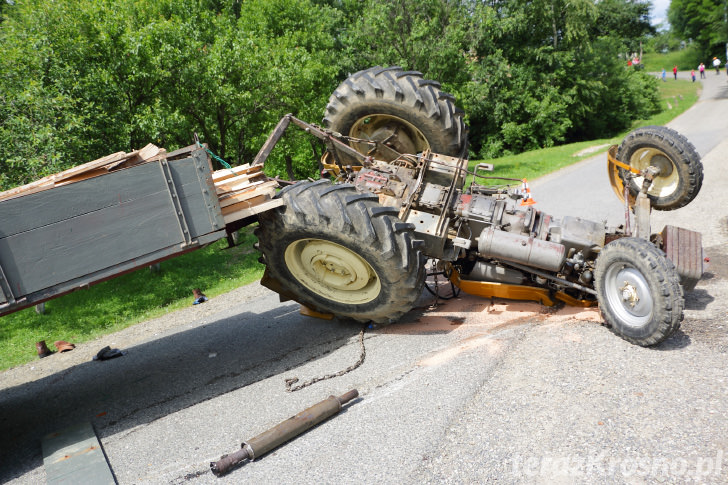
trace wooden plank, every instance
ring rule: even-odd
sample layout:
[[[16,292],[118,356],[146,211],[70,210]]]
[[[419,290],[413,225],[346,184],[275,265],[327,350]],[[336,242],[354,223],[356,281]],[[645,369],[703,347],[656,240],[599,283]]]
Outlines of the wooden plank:
[[[97,160],[73,167],[63,172],[55,174],[55,182],[66,180],[84,172],[127,159],[136,155],[139,151],[134,151],[129,153],[121,152],[97,159]]]
[[[204,172],[199,170],[198,167],[207,166],[207,154],[203,151],[197,151],[189,158],[170,162],[169,166],[186,220],[190,231],[190,235],[194,238],[200,235],[224,228],[224,223],[220,209],[219,202],[215,193],[209,171]]]
[[[221,202],[228,198],[232,197],[249,192],[260,186],[266,182],[262,181],[255,181],[240,187],[237,191],[233,192],[232,191],[226,192],[217,192],[218,198]]]
[[[68,179],[55,183],[53,187],[48,187],[48,189],[61,186],[66,185],[102,175],[108,174],[108,170],[105,168],[99,168],[93,170],[87,171]]]
[[[104,167],[107,171],[111,171],[122,168],[127,168],[145,162],[153,157],[157,156],[163,150],[153,144],[149,143],[143,148],[130,154],[130,156],[125,159],[109,164]]]
[[[278,188],[277,181],[269,181],[255,185],[250,186],[244,190],[218,195],[221,208],[232,204],[237,201],[241,201],[262,194],[273,192]]]
[[[0,202],[0,238],[11,236],[18,233],[65,220],[73,216],[81,215],[139,198],[162,189],[159,181],[161,174],[157,163],[146,163],[124,170],[116,171],[94,179],[57,187],[52,190]],[[201,198],[208,197],[211,202],[216,201],[211,180],[202,183],[199,176],[204,176],[203,172],[196,170],[192,159],[188,158],[171,162],[176,186],[190,185],[179,194],[183,204],[186,197]],[[209,232],[210,227],[192,231],[192,235]],[[185,208],[185,214],[197,214],[197,208]],[[203,161],[206,157],[204,152],[198,152]],[[207,189],[209,194],[205,196],[200,192]],[[208,209],[203,208],[204,212],[206,219]],[[204,172],[208,178],[211,172]],[[213,213],[218,211],[211,206]]]
[[[281,137],[289,125],[291,120],[291,115],[285,115],[278,123],[256,156],[253,162],[253,166],[262,166]]]
[[[246,186],[253,182],[265,181],[266,178],[264,174],[260,173],[256,173],[252,174],[245,174],[230,178],[220,182],[215,182],[216,192],[220,194],[227,192],[232,192],[246,188]]]
[[[271,181],[247,191],[239,192],[224,198],[220,198],[220,203],[221,209],[237,203],[242,202],[261,195],[269,195],[272,197],[275,193],[275,189],[277,185],[276,181]]]
[[[40,190],[45,190],[46,186],[52,186],[56,181],[60,181],[73,176],[83,171],[93,169],[120,159],[127,154],[124,152],[117,152],[88,163],[77,166],[62,172],[45,177],[25,185],[8,190],[0,193],[0,200],[4,200],[8,198],[16,196],[27,191],[33,192],[40,188]]]
[[[37,183],[35,181],[33,184],[29,184],[21,187],[17,187],[4,192],[0,193],[0,201],[7,200],[24,195],[30,194],[46,190],[53,187],[53,182],[45,182],[42,184],[33,185]]]
[[[251,181],[245,184],[239,184],[235,186],[235,190],[227,191],[220,191],[218,188],[217,194],[221,202],[226,199],[232,197],[260,188],[277,187],[278,185],[276,181],[267,180],[264,178],[260,180]]]
[[[140,150],[132,152],[119,160],[95,169],[86,170],[74,176],[57,180],[54,185],[56,187],[66,185],[109,173],[111,171],[129,167],[143,163],[157,156],[161,152],[165,153],[167,152],[150,143]]]
[[[203,150],[198,145],[194,144],[173,151],[167,154],[167,157],[169,161],[186,158],[190,156],[194,152],[198,150]]]
[[[164,159],[168,157],[168,153],[167,152],[164,148],[160,148],[158,154],[147,159],[147,161],[155,161]]]
[[[35,299],[47,299],[48,295],[42,292],[54,287],[55,294],[75,289],[69,282],[95,282],[102,274],[106,279],[124,267],[133,267],[147,255],[162,248],[171,248],[172,253],[185,251],[176,215],[158,162],[152,162],[109,173],[104,176],[56,188],[52,190],[0,202],[0,267],[7,270],[7,278],[13,293],[23,297],[30,294],[42,295]],[[191,157],[174,161],[168,164],[191,237],[200,242],[211,234],[225,234],[223,217],[213,184],[205,151],[195,151]]]
[[[154,144],[148,143],[146,146],[139,150],[137,156],[135,157],[138,161],[137,163],[143,162],[154,156],[158,155],[161,149]]]
[[[224,207],[222,207],[222,212],[223,216],[243,209],[247,209],[256,205],[259,205],[268,201],[271,200],[275,193],[272,189],[269,193],[257,195],[248,199],[242,200]]]
[[[58,485],[65,484],[73,485],[81,483],[93,485],[103,485],[116,483],[108,464],[102,448],[90,423],[84,423],[47,435],[42,440],[43,462],[46,473],[46,479],[48,484]]]
[[[0,201],[49,189],[55,186],[68,184],[102,175],[108,171],[141,163],[159,154],[161,149],[150,143],[140,150],[133,151],[129,153],[119,152],[76,166],[62,172],[45,177],[25,185],[0,193]]]
[[[30,208],[19,203],[20,199],[2,202],[0,231],[6,235],[5,205],[15,205],[17,211],[16,226],[9,229],[15,234],[0,238],[0,262],[13,289],[20,295],[31,293],[140,256],[155,249],[183,243],[182,237],[168,191],[157,162],[144,164],[101,177],[30,196],[37,199],[33,218],[21,217]],[[178,191],[179,199],[192,237],[220,230],[225,226],[214,192],[203,193],[193,157],[170,163]],[[70,197],[63,197],[64,193],[73,193],[87,197],[82,203]],[[201,164],[206,165],[205,152],[200,152]],[[83,185],[89,186],[87,191],[80,190]],[[99,198],[105,203],[98,208]],[[48,195],[55,204],[49,204]]]
[[[116,277],[139,268],[144,268],[154,263],[203,247],[207,244],[227,236],[225,229],[197,237],[197,245],[182,247],[178,244],[155,250],[137,258],[115,265],[106,267],[94,273],[82,275],[77,278],[58,284],[24,296],[13,305],[0,305],[0,316],[25,308],[30,307],[41,301],[65,294],[111,278]]]
[[[249,208],[243,209],[224,215],[224,220],[227,225],[238,220],[253,216],[276,208],[283,205],[283,199],[273,199],[268,202],[254,206]]]
[[[226,179],[234,177],[241,174],[247,173],[250,168],[250,164],[245,164],[238,166],[230,168],[232,169],[227,169],[217,170],[213,172],[212,177],[214,182],[218,182]],[[259,169],[255,171],[260,171]]]
[[[0,193],[0,200],[4,200],[10,198],[51,188],[54,184],[82,173],[122,159],[128,155],[124,152],[118,152],[87,163],[73,167],[65,171],[45,177],[25,185]]]
[[[183,240],[169,195],[166,190],[156,192],[144,197],[116,205],[8,237],[0,239],[0,258],[7,277],[19,294],[27,294],[127,260],[136,258],[154,248],[166,247],[172,244],[181,244]]]

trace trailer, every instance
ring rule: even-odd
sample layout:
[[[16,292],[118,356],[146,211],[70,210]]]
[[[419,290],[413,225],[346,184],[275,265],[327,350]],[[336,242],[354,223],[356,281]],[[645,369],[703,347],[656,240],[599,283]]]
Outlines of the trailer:
[[[264,176],[260,166],[243,166],[213,172],[209,149],[197,144],[169,153],[152,145],[130,153],[119,152],[0,194],[0,315],[7,314],[197,249],[225,237],[256,220],[259,212],[272,209],[282,204],[281,200],[272,200],[278,183]]]

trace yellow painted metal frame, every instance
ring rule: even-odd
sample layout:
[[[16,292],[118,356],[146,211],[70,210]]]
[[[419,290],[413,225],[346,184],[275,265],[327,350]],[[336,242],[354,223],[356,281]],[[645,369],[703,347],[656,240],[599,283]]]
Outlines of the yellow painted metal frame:
[[[339,166],[333,161],[333,157],[329,151],[325,151],[322,157],[321,162],[324,171],[334,175],[334,177],[338,177],[340,172]],[[355,165],[350,167],[354,170],[358,172],[363,167],[360,165]]]
[[[461,279],[457,270],[451,267],[450,281],[456,286],[466,293],[476,296],[487,297],[495,297],[507,299],[536,301],[546,306],[553,306],[557,303],[553,300],[559,300],[571,306],[586,307],[591,307],[596,305],[597,301],[585,300],[578,300],[563,292],[552,294],[549,290],[542,288],[519,285],[513,285],[494,282],[474,281]]]
[[[334,315],[330,313],[319,312],[310,308],[306,305],[300,304],[300,308],[299,312],[301,315],[326,320],[332,320],[334,317]]]
[[[597,300],[580,300],[573,297],[563,292],[559,292],[555,294],[555,298],[565,303],[570,306],[582,307],[584,308],[593,307],[597,305]]]
[[[616,153],[618,148],[617,145],[612,145],[607,152],[607,157],[608,163],[607,167],[610,184],[613,190],[621,202],[624,202],[624,182],[619,175],[619,168],[621,168],[639,175],[641,171],[616,159]],[[634,206],[636,200],[630,193],[629,200],[630,207]]]

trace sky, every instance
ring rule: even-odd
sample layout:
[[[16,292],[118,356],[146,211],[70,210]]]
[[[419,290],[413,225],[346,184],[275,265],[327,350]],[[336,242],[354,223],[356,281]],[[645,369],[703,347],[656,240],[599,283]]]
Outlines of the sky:
[[[667,24],[667,10],[670,4],[670,0],[652,0],[653,8],[651,11],[651,23],[656,26],[661,23]]]

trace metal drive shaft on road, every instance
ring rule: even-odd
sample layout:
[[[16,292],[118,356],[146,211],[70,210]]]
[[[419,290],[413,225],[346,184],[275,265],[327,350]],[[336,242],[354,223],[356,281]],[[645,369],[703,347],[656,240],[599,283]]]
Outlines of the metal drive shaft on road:
[[[240,450],[232,454],[224,456],[218,461],[210,463],[211,471],[217,476],[224,475],[241,462],[247,459],[252,460],[270,451],[284,443],[292,439],[339,412],[346,403],[358,397],[358,391],[354,389],[339,397],[333,395],[301,412],[242,444]]]

